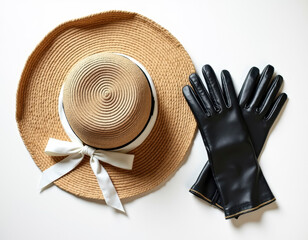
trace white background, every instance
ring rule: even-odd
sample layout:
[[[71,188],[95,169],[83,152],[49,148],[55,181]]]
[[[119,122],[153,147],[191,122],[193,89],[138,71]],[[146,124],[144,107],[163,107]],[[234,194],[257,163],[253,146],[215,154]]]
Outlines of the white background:
[[[308,60],[308,1],[280,0],[234,1],[118,1],[114,0],[86,1],[77,0],[71,1],[56,0],[50,1],[0,1],[0,105],[1,109],[0,128],[0,146],[1,151],[0,170],[0,239],[136,239],[294,239],[299,240],[308,239],[307,214],[308,188],[307,130],[308,80],[307,68]],[[199,72],[204,63],[209,63],[218,72],[225,68],[230,71],[238,92],[250,66],[258,66],[261,71],[268,62],[275,67],[277,74],[281,74],[285,81],[283,91],[287,92],[289,98],[283,113],[271,133],[261,157],[260,164],[272,190],[278,201],[253,213],[244,215],[237,220],[224,220],[223,213],[203,202],[188,192],[199,173],[207,158],[200,135],[196,135],[193,146],[188,158],[174,176],[154,192],[124,204],[128,215],[116,212],[102,203],[80,199],[61,190],[54,186],[39,194],[38,183],[41,173],[32,160],[19,135],[15,118],[15,96],[20,76],[27,58],[46,34],[62,22],[111,9],[135,11],[152,19],[170,31],[186,48]]]

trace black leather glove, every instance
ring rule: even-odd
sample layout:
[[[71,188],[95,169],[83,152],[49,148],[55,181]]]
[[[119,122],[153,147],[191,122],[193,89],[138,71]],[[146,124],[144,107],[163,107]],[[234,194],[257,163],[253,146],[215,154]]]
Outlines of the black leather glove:
[[[238,98],[239,104],[251,138],[255,152],[258,157],[262,149],[267,136],[270,129],[282,108],[287,98],[287,94],[283,93],[276,98],[276,96],[282,84],[283,80],[281,76],[276,76],[272,82],[269,88],[268,87],[274,72],[274,68],[270,65],[268,65],[259,76],[259,70],[255,67],[251,68],[242,87]],[[223,209],[223,205],[213,178],[209,162],[207,162],[201,172],[195,184],[191,187],[190,192],[204,200],[222,209]],[[190,81],[196,92],[199,87],[199,81]]]
[[[223,204],[226,218],[237,217],[242,214],[253,211],[261,207],[274,201],[275,199],[262,173],[244,120],[236,96],[231,77],[228,71],[223,71],[221,76],[222,80],[222,91],[213,70],[209,65],[205,65],[202,70],[204,76],[210,93],[208,94],[199,77],[195,73],[190,76],[191,81],[196,83],[196,93],[188,86],[184,86],[183,91],[184,95],[195,117],[205,145],[208,153],[210,165],[217,188]]]

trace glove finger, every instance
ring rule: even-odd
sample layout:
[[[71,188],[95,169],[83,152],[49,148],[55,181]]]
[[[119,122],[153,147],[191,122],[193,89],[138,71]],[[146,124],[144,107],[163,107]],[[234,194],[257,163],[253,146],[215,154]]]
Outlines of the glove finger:
[[[204,67],[203,65],[202,72],[203,73],[209,92],[210,96],[214,106],[214,109],[218,112],[226,107],[222,96],[222,91],[217,79],[216,75],[214,71],[210,65],[205,65]]]
[[[197,74],[194,73],[190,75],[189,79],[191,84],[193,88],[197,98],[204,109],[207,112],[211,114],[212,114],[214,110],[208,93],[205,87],[200,78]]]
[[[196,120],[199,125],[202,124],[203,121],[208,115],[203,109],[200,104],[195,94],[190,86],[187,85],[183,87],[182,91],[185,98]]]
[[[272,105],[275,98],[277,94],[278,93],[283,81],[283,78],[279,75],[277,76],[276,76],[271,85],[263,102],[259,110],[260,114],[260,115],[264,116],[269,110]]]
[[[272,77],[274,72],[274,68],[270,65],[267,65],[261,74],[260,80],[258,84],[256,92],[253,98],[251,103],[248,105],[251,107],[258,107],[262,99],[264,99],[267,88]]]
[[[266,118],[267,122],[268,122],[269,128],[270,128],[276,119],[285,103],[287,99],[287,94],[285,93],[283,93],[279,95],[274,104],[269,114]]]
[[[222,88],[225,99],[226,105],[227,107],[231,107],[232,105],[237,104],[237,98],[234,87],[232,79],[230,74],[227,70],[223,70],[221,74],[222,84]]]
[[[242,108],[251,100],[256,87],[258,82],[259,73],[259,69],[255,67],[252,67],[247,75],[247,76],[243,84],[238,97],[239,104],[241,107]]]

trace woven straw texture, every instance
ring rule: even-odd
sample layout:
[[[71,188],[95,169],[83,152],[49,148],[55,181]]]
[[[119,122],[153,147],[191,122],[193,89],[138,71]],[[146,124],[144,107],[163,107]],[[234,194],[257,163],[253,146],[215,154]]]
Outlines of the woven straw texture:
[[[125,57],[116,54],[104,52],[92,55],[83,59],[73,66],[65,80],[63,98],[63,103],[66,116],[71,127],[77,136],[87,145],[97,148],[109,149],[119,147],[135,139],[144,128],[150,116],[151,106],[151,91],[150,86],[146,77],[140,68],[130,60]]]
[[[133,170],[124,170],[104,164],[121,199],[136,196],[152,189],[167,179],[181,164],[191,144],[196,128],[196,123],[182,95],[182,87],[187,84],[188,76],[195,71],[191,59],[181,44],[166,30],[148,18],[135,13],[119,11],[110,11],[63,23],[48,34],[36,48],[30,56],[23,71],[18,88],[16,118],[21,136],[27,148],[38,167],[43,171],[64,158],[47,156],[44,151],[49,138],[53,138],[70,141],[63,129],[58,116],[58,96],[63,83],[69,71],[75,63],[86,57],[96,53],[105,52],[118,52],[132,57],[141,63],[148,71],[154,83],[158,98],[158,117],[154,127],[147,139],[137,148],[131,152],[135,155]],[[103,199],[101,191],[89,164],[89,158],[85,157],[81,164],[72,171],[55,182],[56,185],[62,189],[78,196],[93,199]]]

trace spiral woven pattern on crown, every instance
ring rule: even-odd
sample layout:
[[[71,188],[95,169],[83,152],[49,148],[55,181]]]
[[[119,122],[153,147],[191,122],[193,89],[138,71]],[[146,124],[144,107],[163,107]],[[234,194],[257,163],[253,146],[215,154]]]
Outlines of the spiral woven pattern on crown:
[[[85,58],[76,63],[69,72],[64,85],[63,103],[66,116],[71,127],[77,136],[86,144],[98,148],[108,149],[120,147],[128,143],[137,137],[146,125],[150,115],[151,107],[151,90],[147,79],[144,74],[138,66],[126,57],[111,53],[98,53]]]
[[[61,88],[70,70],[79,61],[94,54],[104,52],[111,52],[122,53],[135,59],[143,65],[150,75],[155,86],[158,102],[158,116],[152,131],[142,144],[132,151],[135,156],[133,170],[124,170],[105,164],[104,165],[121,199],[136,196],[151,190],[166,181],[182,164],[193,140],[196,128],[196,122],[182,94],[182,87],[188,83],[188,76],[195,71],[193,64],[189,56],[179,41],[166,30],[156,23],[145,17],[136,13],[117,11],[109,11],[64,23],[49,33],[36,48],[30,56],[23,71],[18,88],[16,118],[21,136],[34,161],[42,171],[64,158],[47,156],[44,151],[49,138],[53,138],[70,141],[61,124],[58,114],[58,99]],[[81,197],[95,199],[103,199],[101,191],[89,163],[89,157],[86,158],[71,172],[54,182],[59,188]]]

